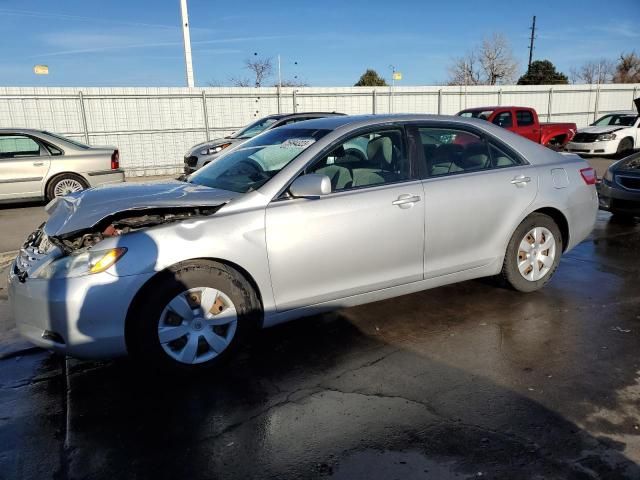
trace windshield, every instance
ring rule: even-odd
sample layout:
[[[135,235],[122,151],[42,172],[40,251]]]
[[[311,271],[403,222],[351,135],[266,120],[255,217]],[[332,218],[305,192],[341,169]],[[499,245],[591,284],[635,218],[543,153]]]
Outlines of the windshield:
[[[79,148],[86,149],[91,148],[87,145],[63,136],[51,132],[45,131],[43,131],[43,133],[49,136],[65,142],[73,145]]]
[[[263,134],[256,138],[245,143],[240,147],[199,170],[190,177],[188,182],[209,187],[243,193],[257,189],[263,185],[306,149],[329,132],[330,130],[290,128],[277,128]]]
[[[464,111],[459,113],[458,115],[462,117],[469,118],[477,118],[481,119],[486,120],[493,114],[493,110],[472,110],[470,111]]]
[[[257,135],[265,130],[270,126],[274,124],[278,120],[274,118],[267,117],[259,120],[236,132],[229,137],[230,138],[246,139],[251,138]]]
[[[628,114],[611,114],[600,118],[596,122],[591,125],[596,126],[632,126],[634,123],[637,117],[636,115]]]

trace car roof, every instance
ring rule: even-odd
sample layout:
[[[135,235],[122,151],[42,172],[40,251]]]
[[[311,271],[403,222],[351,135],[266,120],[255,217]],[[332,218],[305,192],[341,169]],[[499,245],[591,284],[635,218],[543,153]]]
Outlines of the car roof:
[[[320,117],[327,116],[344,116],[347,114],[336,112],[295,112],[297,113],[275,114],[269,115],[264,118],[270,118],[278,120],[292,118],[304,117],[309,116],[316,116]]]
[[[379,125],[397,122],[427,121],[436,122],[448,122],[463,123],[483,126],[488,122],[481,120],[449,115],[408,114],[407,114],[370,114],[366,115],[360,115],[338,116],[314,119],[300,122],[286,126],[286,128],[311,129],[320,129],[335,130],[344,126],[348,126],[354,128]]]
[[[42,130],[26,128],[0,128],[0,134],[5,133],[15,133],[36,134],[42,134],[45,132]]]
[[[468,108],[461,110],[461,112],[476,111],[498,110],[499,109],[523,109],[532,110],[532,107],[516,106],[503,105],[501,106],[496,106],[476,107]]]
[[[602,117],[609,115],[632,115],[636,116],[640,115],[636,111],[632,110],[621,110],[619,111],[615,111],[607,112],[602,114]]]

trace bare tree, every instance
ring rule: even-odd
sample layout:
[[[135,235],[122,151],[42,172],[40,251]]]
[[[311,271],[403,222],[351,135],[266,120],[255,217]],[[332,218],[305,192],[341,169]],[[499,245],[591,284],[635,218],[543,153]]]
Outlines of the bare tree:
[[[255,79],[253,83],[255,87],[263,86],[267,79],[271,76],[273,69],[272,58],[257,58],[255,59],[249,59],[245,60],[245,68],[250,71]]]
[[[248,87],[253,86],[251,80],[245,77],[231,77],[229,78],[229,82],[232,86],[239,87]]]
[[[482,47],[479,53],[479,60],[483,70],[487,85],[495,85],[501,83],[514,83],[518,65],[513,56],[508,40],[502,34],[494,33],[491,37],[483,39]]]
[[[577,83],[596,84],[609,83],[612,81],[615,71],[615,65],[611,60],[605,59],[587,61],[578,68],[572,68],[570,74],[572,83]]]
[[[462,57],[455,58],[452,64],[449,68],[449,85],[478,85],[482,84],[481,79],[480,65],[477,59],[476,54],[472,51]]]
[[[634,51],[628,54],[621,54],[619,60],[613,79],[613,83],[636,83],[640,82],[640,58]]]
[[[455,58],[449,69],[449,85],[491,85],[513,83],[515,79],[518,65],[512,54],[510,46],[506,38],[500,34],[494,34],[490,37],[484,39],[479,49],[474,49],[462,57]]]

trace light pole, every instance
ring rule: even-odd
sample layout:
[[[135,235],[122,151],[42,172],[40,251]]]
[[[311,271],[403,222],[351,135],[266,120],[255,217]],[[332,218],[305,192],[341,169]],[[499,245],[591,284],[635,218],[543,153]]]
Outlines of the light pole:
[[[192,59],[191,48],[189,24],[188,19],[187,0],[180,0],[182,23],[183,38],[185,59],[186,77],[187,87],[194,88],[194,79]]]
[[[390,67],[392,71],[392,84],[390,89],[389,104],[389,113],[393,113],[393,99],[395,83],[395,74],[396,70],[394,65],[389,65],[389,69]]]

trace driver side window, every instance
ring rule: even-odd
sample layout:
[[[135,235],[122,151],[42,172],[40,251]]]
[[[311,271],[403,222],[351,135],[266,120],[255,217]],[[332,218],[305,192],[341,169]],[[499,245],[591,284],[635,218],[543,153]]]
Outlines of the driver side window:
[[[403,132],[399,129],[387,129],[359,135],[344,142],[307,169],[305,173],[314,173],[326,175],[331,179],[332,191],[338,191],[397,182],[410,179],[410,167],[403,138]]]

